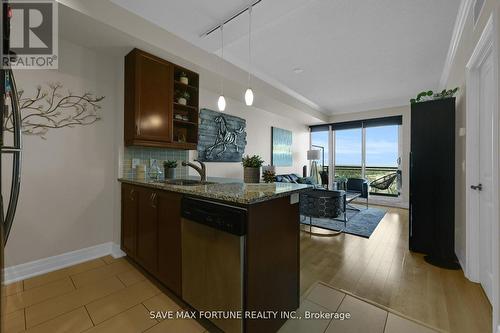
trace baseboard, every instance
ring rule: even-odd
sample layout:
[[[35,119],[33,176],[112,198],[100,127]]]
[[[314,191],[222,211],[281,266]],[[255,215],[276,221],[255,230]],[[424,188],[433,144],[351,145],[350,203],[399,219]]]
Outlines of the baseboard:
[[[120,250],[118,245],[111,242],[98,245],[46,258],[41,259],[18,265],[5,268],[2,272],[4,276],[4,284],[7,284],[43,274],[70,266],[83,262],[108,255],[111,255],[116,258],[126,255]]]
[[[126,253],[121,250],[120,245],[116,244],[117,243],[112,243],[111,254],[113,257],[114,258],[118,258],[126,256]]]

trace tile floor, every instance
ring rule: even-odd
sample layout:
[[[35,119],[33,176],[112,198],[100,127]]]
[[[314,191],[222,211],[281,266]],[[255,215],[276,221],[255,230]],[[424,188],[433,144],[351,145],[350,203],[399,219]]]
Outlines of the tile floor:
[[[6,294],[2,299],[2,310],[1,317],[2,333],[33,332],[76,332],[118,332],[122,333],[143,332],[206,332],[205,328],[192,319],[172,320],[162,321],[150,319],[149,311],[164,310],[176,310],[181,308],[177,304],[124,258],[114,259],[108,256],[86,262],[2,287]]]
[[[350,333],[359,332],[382,333],[430,333],[439,331],[432,329],[394,313],[388,312],[385,308],[375,305],[357,297],[343,292],[321,283],[316,283],[304,297],[298,310],[298,314],[302,319],[290,320],[280,329],[279,333],[293,333],[297,332],[312,333]],[[306,312],[317,313],[330,313],[334,312],[350,314],[350,319],[306,319]]]
[[[6,296],[2,298],[2,312],[1,317],[2,333],[33,332],[118,332],[122,333],[143,332],[151,333],[156,332],[207,332],[205,328],[193,319],[162,320],[150,319],[148,311],[175,311],[181,309],[179,305],[145,277],[142,273],[125,259],[114,259],[110,257],[104,257],[2,287]],[[325,312],[340,311],[352,313],[352,320],[291,320],[282,327],[281,332],[383,332],[387,333],[400,332],[435,332],[418,324],[400,317],[345,293],[336,290],[321,283],[317,283],[305,294],[299,311],[321,311]]]

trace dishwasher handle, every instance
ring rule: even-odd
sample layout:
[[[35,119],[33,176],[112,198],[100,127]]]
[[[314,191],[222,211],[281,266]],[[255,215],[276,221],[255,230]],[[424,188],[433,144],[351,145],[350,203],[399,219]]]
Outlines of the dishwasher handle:
[[[207,201],[194,198],[187,197],[182,200],[182,205],[181,216],[185,219],[189,220],[193,222],[202,224],[215,229],[238,236],[242,236],[246,234],[246,219],[247,213],[246,209]]]

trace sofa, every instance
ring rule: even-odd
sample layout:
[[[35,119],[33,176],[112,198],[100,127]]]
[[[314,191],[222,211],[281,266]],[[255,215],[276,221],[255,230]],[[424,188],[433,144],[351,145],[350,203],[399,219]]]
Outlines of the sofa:
[[[298,175],[294,174],[280,174],[282,175],[277,175],[275,176],[275,180],[276,182],[287,183],[291,183],[304,184],[318,186],[312,177],[299,177]]]

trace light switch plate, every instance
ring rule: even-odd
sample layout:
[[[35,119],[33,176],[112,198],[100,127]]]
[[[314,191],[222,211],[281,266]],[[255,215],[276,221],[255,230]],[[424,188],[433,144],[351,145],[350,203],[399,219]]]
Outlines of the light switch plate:
[[[140,163],[141,165],[141,160],[136,158],[134,159],[132,159],[132,169],[135,169]]]
[[[299,194],[297,193],[293,193],[292,195],[291,193],[290,200],[290,204],[295,204],[299,202]]]
[[[463,128],[463,127],[459,129],[459,136],[462,137],[466,135],[466,128]]]

